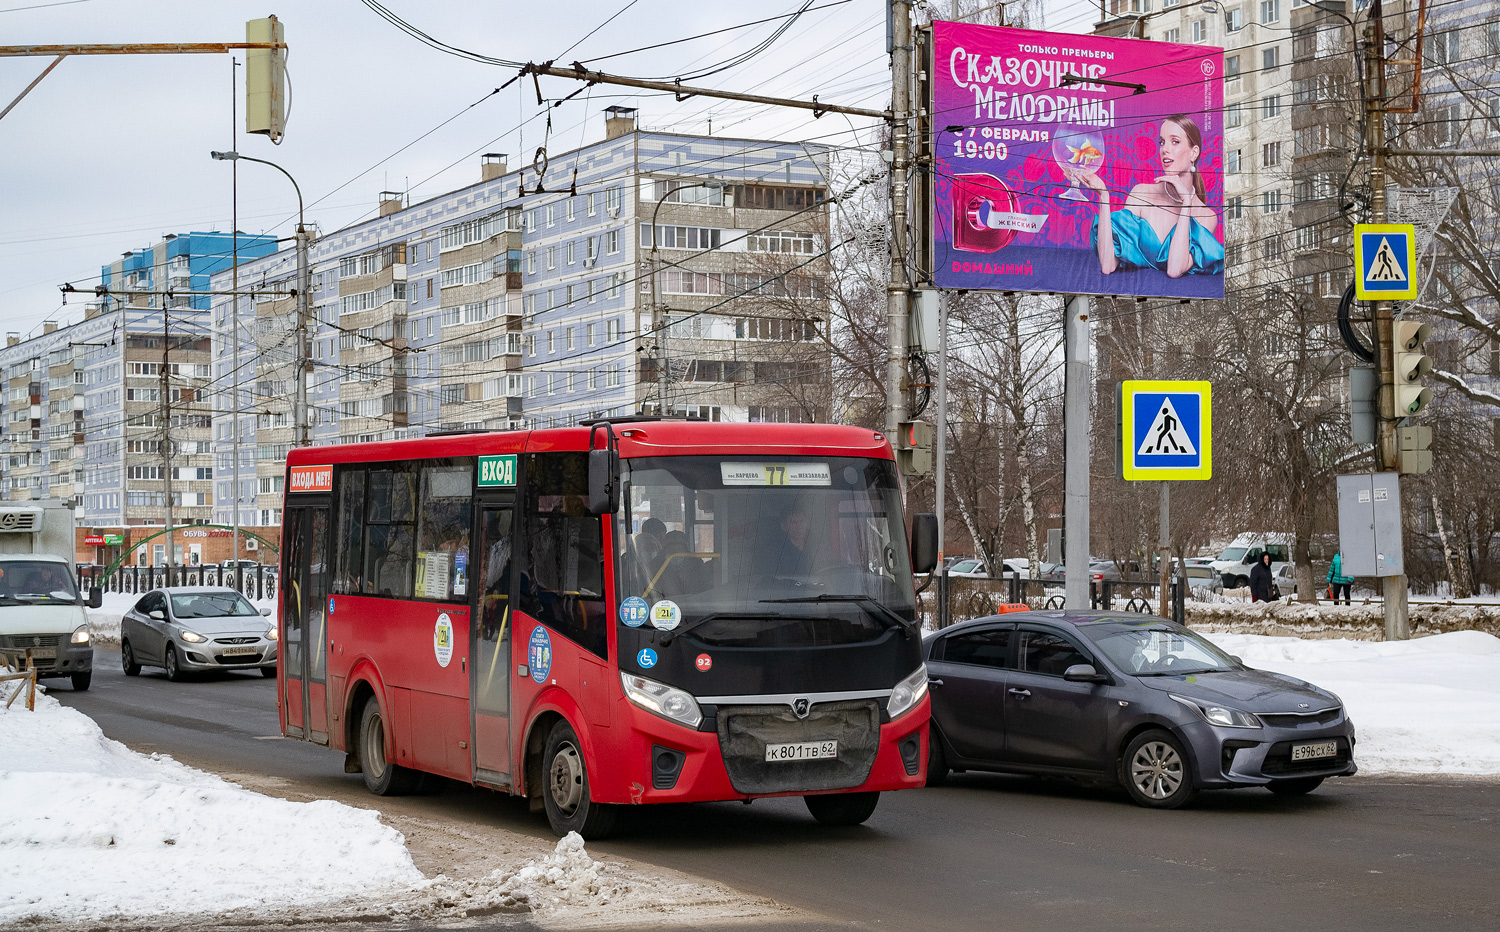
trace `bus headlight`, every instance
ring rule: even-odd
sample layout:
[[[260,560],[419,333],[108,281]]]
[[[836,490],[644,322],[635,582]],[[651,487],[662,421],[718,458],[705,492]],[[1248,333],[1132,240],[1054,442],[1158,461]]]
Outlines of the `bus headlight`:
[[[888,716],[893,720],[915,707],[926,693],[928,688],[927,669],[924,662],[915,671],[896,685],[887,703]]]
[[[701,710],[693,696],[685,691],[638,675],[622,672],[621,677],[624,692],[631,702],[647,711],[691,728],[697,728],[702,720]]]
[[[91,636],[86,624],[75,629],[72,633],[70,640],[72,644],[90,644]]]

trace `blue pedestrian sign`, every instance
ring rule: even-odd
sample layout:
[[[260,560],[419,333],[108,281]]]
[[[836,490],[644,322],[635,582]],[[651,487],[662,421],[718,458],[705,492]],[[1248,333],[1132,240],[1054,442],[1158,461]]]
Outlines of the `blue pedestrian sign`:
[[[1212,478],[1211,435],[1211,383],[1203,381],[1127,380],[1121,383],[1121,428],[1123,477],[1128,480],[1197,480]]]
[[[1356,279],[1356,298],[1360,300],[1415,300],[1418,295],[1415,228],[1413,224],[1358,224],[1354,227]]]

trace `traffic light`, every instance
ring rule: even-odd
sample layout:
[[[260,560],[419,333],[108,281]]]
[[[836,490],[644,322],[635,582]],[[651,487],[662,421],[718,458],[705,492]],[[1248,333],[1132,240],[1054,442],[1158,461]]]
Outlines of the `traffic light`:
[[[246,132],[267,135],[273,143],[279,143],[285,130],[285,73],[286,51],[285,47],[272,49],[249,49],[246,54],[245,90],[246,94]],[[246,25],[246,43],[284,43],[284,26],[274,15],[266,18],[248,21]]]
[[[933,428],[929,423],[918,421],[909,421],[899,425],[896,447],[898,464],[903,474],[910,476],[923,476],[929,474],[933,467]]]
[[[1431,329],[1430,324],[1403,320],[1394,323],[1395,348],[1394,359],[1394,408],[1393,415],[1397,418],[1411,417],[1420,412],[1432,398],[1432,390],[1421,385],[1421,379],[1431,368],[1432,360],[1421,351]]]

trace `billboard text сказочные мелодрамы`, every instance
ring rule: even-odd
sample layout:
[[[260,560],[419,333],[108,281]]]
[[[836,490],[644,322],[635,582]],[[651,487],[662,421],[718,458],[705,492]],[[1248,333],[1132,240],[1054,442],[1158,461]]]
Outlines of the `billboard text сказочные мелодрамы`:
[[[1223,298],[1223,49],[1192,45],[940,22],[933,23],[933,129],[936,139],[934,282],[939,288],[1187,298]],[[1144,90],[1098,83],[1099,79],[1144,86]]]

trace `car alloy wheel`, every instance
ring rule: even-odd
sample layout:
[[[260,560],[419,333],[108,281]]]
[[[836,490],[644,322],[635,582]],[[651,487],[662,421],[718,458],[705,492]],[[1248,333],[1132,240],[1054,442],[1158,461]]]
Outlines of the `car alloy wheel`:
[[[1186,805],[1197,793],[1190,764],[1181,743],[1166,730],[1154,729],[1136,736],[1126,748],[1120,764],[1120,777],[1133,801],[1148,808],[1173,809]]]

